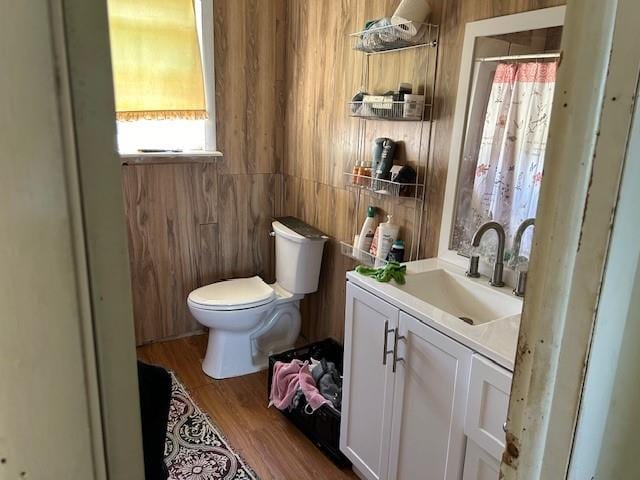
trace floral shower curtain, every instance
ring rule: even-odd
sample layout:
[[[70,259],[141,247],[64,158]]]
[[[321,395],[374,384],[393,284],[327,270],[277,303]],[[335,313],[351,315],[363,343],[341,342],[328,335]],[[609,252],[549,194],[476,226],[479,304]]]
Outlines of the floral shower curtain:
[[[521,222],[530,217],[535,217],[543,171],[543,167],[557,68],[557,62],[501,64],[497,67],[489,98],[477,163],[471,203],[472,222],[476,227],[488,220],[495,220],[504,226],[507,236],[508,248],[512,243],[513,235]],[[531,246],[531,234],[529,230],[521,245],[520,255],[528,257]]]

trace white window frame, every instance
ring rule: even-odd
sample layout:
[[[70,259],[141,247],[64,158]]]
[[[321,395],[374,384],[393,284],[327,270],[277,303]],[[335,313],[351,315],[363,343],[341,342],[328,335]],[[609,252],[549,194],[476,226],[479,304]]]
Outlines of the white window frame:
[[[214,38],[214,19],[213,0],[196,0],[194,3],[196,10],[196,19],[198,16],[198,11],[201,21],[199,24],[199,36],[205,91],[206,109],[209,117],[205,120],[205,151],[215,152],[217,148],[216,133],[215,85]]]

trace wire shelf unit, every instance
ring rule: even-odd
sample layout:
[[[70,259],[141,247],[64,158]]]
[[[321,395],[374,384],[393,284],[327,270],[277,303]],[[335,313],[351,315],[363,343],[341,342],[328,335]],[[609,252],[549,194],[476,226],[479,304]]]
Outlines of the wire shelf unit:
[[[399,101],[387,100],[386,97],[382,100],[370,101],[365,100],[348,102],[348,111],[350,116],[355,117],[372,120],[404,121],[415,122],[422,121],[425,107],[424,98],[420,101],[413,100],[409,101]]]
[[[348,172],[344,172],[346,184],[349,187],[365,190],[377,195],[381,196],[400,197],[410,199],[416,201],[422,199],[424,185],[417,183],[404,183],[381,179],[377,179],[367,176],[355,174]]]
[[[378,259],[373,255],[367,251],[361,250],[346,242],[341,241],[341,253],[345,256],[349,257],[361,264],[371,267],[375,267],[377,268],[382,267],[388,263],[386,260]]]
[[[385,265],[368,253],[360,251],[350,243],[359,230],[362,220],[360,216],[369,204],[375,206],[377,201],[391,210],[399,209],[403,222],[400,234],[406,245],[405,261],[416,260],[419,254],[427,183],[427,168],[430,163],[433,127],[433,118],[438,51],[439,27],[434,24],[407,22],[394,25],[387,19],[368,26],[366,30],[347,35],[353,50],[364,55],[358,94],[346,104],[346,114],[358,121],[356,150],[349,165],[345,165],[344,180],[345,187],[355,191],[355,207],[353,211],[353,230],[346,242],[341,242],[343,254],[361,263],[372,266]],[[415,183],[401,183],[388,180],[379,180],[362,174],[359,170],[364,162],[371,160],[371,143],[375,137],[397,137],[403,129],[404,138],[411,142],[411,151],[403,150],[403,155],[394,166],[410,165],[416,172]],[[387,87],[386,82],[398,82],[388,84],[389,90],[402,83],[412,81],[413,91],[409,94],[393,94],[371,91]],[[422,66],[413,70],[393,70],[399,65],[408,65],[412,63]],[[392,58],[372,58],[381,54],[398,54]],[[395,122],[412,122],[403,127]],[[379,125],[372,122],[385,120]],[[395,202],[404,202],[396,207]],[[387,61],[391,69],[387,70]]]
[[[430,24],[407,21],[393,24],[389,19],[382,19],[372,24],[368,29],[350,34],[353,49],[368,54],[375,54],[386,53],[416,48],[428,47],[435,48],[437,45],[438,26]]]

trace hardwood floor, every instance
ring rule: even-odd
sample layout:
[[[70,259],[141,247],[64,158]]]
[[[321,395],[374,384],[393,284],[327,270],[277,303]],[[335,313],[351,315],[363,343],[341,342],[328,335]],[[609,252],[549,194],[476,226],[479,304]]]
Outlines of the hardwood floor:
[[[201,362],[206,349],[207,335],[199,335],[180,339],[146,345],[138,348],[138,356],[140,360],[162,366],[173,371],[188,390],[197,404],[205,411],[220,428],[236,452],[244,458],[263,480],[336,480],[357,478],[350,469],[340,470],[300,432],[274,408],[267,408],[267,373],[263,372],[220,381],[212,379],[201,371]]]

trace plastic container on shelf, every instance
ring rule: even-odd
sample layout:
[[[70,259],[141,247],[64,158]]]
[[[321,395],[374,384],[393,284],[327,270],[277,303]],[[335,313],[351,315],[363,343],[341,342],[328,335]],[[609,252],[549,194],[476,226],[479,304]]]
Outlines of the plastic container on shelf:
[[[425,104],[425,95],[404,94],[403,116],[405,119],[416,120],[421,120],[423,115]]]

